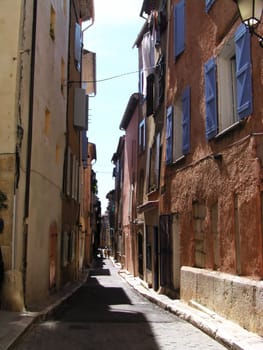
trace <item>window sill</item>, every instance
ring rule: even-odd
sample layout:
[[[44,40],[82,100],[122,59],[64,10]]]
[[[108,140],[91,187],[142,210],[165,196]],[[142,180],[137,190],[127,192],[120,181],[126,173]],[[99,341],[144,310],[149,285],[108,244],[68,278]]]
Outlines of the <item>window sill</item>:
[[[177,165],[182,162],[186,159],[186,155],[183,155],[181,156],[175,160],[174,160],[171,162],[167,164],[167,165],[172,167]]]
[[[156,186],[152,188],[148,190],[149,191],[145,194],[148,196],[149,196],[154,193],[158,191],[158,187]]]
[[[234,130],[237,130],[235,129],[242,127],[244,123],[243,124],[243,120],[242,120],[235,122],[235,123],[223,130],[218,133],[215,137],[216,140],[219,139],[228,134]]]

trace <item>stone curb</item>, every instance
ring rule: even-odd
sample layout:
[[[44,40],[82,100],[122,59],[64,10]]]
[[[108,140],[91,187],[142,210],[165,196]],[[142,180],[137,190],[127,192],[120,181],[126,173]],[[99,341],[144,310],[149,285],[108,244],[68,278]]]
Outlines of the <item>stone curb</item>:
[[[190,323],[204,332],[220,343],[221,343],[229,349],[234,350],[263,350],[263,338],[253,333],[247,331],[237,324],[222,317],[200,305],[194,305],[198,303],[193,303],[194,307],[180,300],[172,300],[165,295],[159,294],[143,285],[138,277],[135,277],[125,270],[120,270],[119,275],[135,289],[141,294],[149,300],[164,309],[174,314],[180,318]]]

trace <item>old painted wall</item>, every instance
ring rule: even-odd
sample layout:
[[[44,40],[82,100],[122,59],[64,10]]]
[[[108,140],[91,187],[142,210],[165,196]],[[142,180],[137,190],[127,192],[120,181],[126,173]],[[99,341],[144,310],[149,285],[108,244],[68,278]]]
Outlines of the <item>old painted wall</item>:
[[[57,224],[58,242],[60,242],[61,224],[61,205],[62,177],[65,143],[66,117],[66,99],[61,88],[61,79],[62,75],[61,66],[62,59],[67,67],[68,33],[68,3],[62,4],[59,0],[53,1],[38,2],[37,17],[36,49],[35,66],[33,125],[31,169],[30,200],[28,227],[27,282],[26,288],[27,292],[27,304],[33,305],[39,302],[49,293],[50,283],[50,225]],[[55,13],[53,38],[50,31],[50,24],[52,20],[52,13]],[[59,285],[59,273],[60,259],[58,257],[56,281]],[[57,255],[60,257],[60,244],[57,244]]]

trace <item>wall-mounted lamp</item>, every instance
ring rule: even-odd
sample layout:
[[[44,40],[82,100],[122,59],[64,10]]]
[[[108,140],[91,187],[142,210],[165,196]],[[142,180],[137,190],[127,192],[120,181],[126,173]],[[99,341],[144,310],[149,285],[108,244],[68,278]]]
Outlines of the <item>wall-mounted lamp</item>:
[[[240,16],[242,21],[248,28],[251,34],[252,34],[258,37],[259,41],[261,47],[263,47],[263,37],[256,32],[257,27],[260,22],[262,13],[263,5],[263,0],[234,0],[237,4]]]

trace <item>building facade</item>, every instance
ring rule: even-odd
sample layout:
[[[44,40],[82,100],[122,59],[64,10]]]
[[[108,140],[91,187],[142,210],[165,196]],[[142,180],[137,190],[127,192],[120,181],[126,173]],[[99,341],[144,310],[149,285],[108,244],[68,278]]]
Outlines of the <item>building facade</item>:
[[[0,210],[4,225],[0,238],[0,243],[4,264],[5,273],[1,296],[1,307],[21,311],[24,307],[34,309],[52,292],[60,288],[64,280],[63,261],[64,203],[63,196],[68,188],[69,183],[65,175],[65,155],[70,141],[76,157],[71,176],[71,189],[76,197],[80,188],[78,167],[82,166],[80,159],[81,148],[79,126],[73,120],[73,102],[75,97],[70,91],[69,80],[81,80],[81,21],[88,20],[94,17],[93,1],[51,1],[5,1],[1,3],[1,36],[6,47],[2,54],[0,99],[4,106],[1,117],[0,151],[1,155],[0,188],[6,199],[7,208]],[[75,271],[79,265],[79,254],[76,250],[79,245],[76,237],[75,245],[71,246],[71,259],[74,254]],[[80,214],[79,209],[74,208],[74,212],[79,222]],[[70,131],[71,126],[78,130],[78,134]],[[74,76],[72,64],[78,72]],[[76,56],[72,61],[72,50]],[[10,40],[5,40],[7,34]]]
[[[262,245],[262,192],[260,182],[262,167],[261,151],[262,145],[262,105],[260,93],[262,82],[258,77],[262,51],[257,41],[240,21],[236,4],[232,1],[204,1],[202,5],[183,0],[171,2],[169,8],[171,23],[169,30],[168,50],[170,54],[167,63],[165,155],[163,159],[165,164],[163,184],[166,188],[163,198],[161,214],[166,216],[170,250],[170,256],[166,259],[173,263],[170,278],[166,282],[168,288],[175,288],[180,281],[181,297],[187,300],[193,299],[221,314],[230,318],[252,331],[262,334],[260,323],[262,316],[259,294],[262,289],[263,256]],[[243,294],[249,295],[249,302],[243,307]],[[248,313],[255,315],[249,320],[244,316]],[[181,280],[179,276],[181,265],[189,268],[181,270]],[[211,272],[208,277],[206,271]]]
[[[140,101],[138,127],[136,213],[134,221],[136,225],[137,251],[135,258],[138,262],[135,273],[154,289],[189,302],[193,300],[240,324],[244,328],[262,335],[262,276],[263,272],[262,185],[262,100],[261,95],[262,85],[261,72],[262,50],[256,37],[251,35],[240,19],[236,2],[231,0],[210,0],[198,1],[180,0],[148,1],[144,0],[140,15],[147,19],[135,42],[138,49]],[[262,34],[262,23],[256,29]]]
[[[112,217],[111,220],[114,224],[114,242],[113,251],[114,257],[117,261],[123,265],[125,262],[125,242],[122,229],[123,207],[122,197],[123,183],[124,161],[124,152],[125,136],[120,136],[118,144],[116,151],[112,157],[112,162],[114,166],[113,175],[115,179],[115,185],[114,192],[109,195],[109,202],[111,208],[113,207],[113,213],[114,219]],[[113,202],[113,204],[110,203]]]
[[[137,165],[138,131],[138,116],[139,114],[138,109],[140,97],[139,93],[133,93],[130,98],[120,124],[120,129],[125,131],[124,147],[123,174],[123,184],[121,193],[122,199],[122,215],[121,220],[124,251],[124,268],[128,270],[133,274],[135,274],[137,262],[136,255],[137,257],[137,243],[135,226],[136,224],[136,203],[137,181]]]

